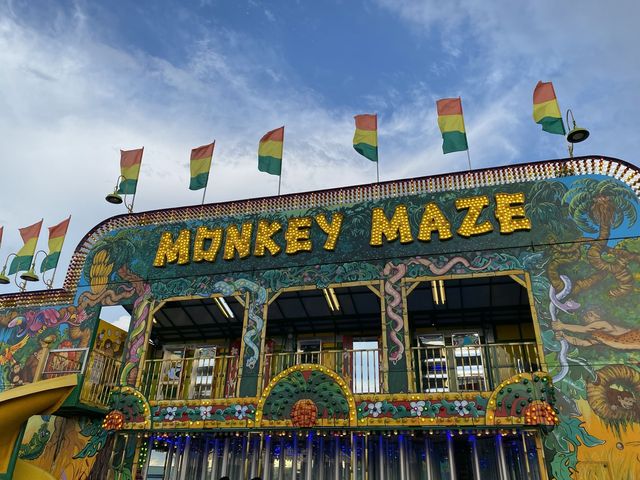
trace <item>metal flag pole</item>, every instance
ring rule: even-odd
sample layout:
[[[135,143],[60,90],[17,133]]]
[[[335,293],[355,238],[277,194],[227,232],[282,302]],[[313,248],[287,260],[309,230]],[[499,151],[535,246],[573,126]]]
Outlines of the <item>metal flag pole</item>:
[[[205,186],[203,190],[202,200],[201,205],[204,205],[205,201],[205,197],[207,189],[208,183],[208,178],[207,180],[207,184],[205,184]]]
[[[469,148],[467,144],[467,150],[466,150],[468,161],[469,171],[471,171],[472,170],[470,156],[469,152]]]
[[[284,126],[283,124],[282,131],[282,148],[280,162],[281,162],[278,186],[278,196],[280,196],[281,192],[281,186],[282,168],[283,160],[284,140]]]
[[[376,168],[377,182],[378,184],[380,180],[379,179],[379,160],[380,159],[376,160]]]

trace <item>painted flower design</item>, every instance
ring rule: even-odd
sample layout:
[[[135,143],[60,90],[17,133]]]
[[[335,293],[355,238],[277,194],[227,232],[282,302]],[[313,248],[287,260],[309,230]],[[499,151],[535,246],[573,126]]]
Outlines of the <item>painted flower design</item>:
[[[370,415],[374,417],[378,417],[382,412],[382,403],[383,402],[379,401],[374,403],[369,403],[367,407]]]
[[[177,407],[167,407],[166,410],[165,420],[171,421],[174,420],[177,411]]]
[[[246,417],[247,416],[248,406],[235,405],[235,417],[240,420]]]
[[[468,404],[469,403],[465,400],[460,401],[456,400],[457,401],[454,401],[455,408],[459,415],[462,416],[469,414],[469,410],[466,408]]]
[[[415,401],[410,402],[411,411],[411,415],[414,416],[418,416],[418,417],[422,416],[425,406],[425,401],[419,400],[421,401]]]
[[[211,418],[211,414],[212,406],[201,406],[199,407],[200,411],[200,415],[203,420],[205,420],[209,418]]]

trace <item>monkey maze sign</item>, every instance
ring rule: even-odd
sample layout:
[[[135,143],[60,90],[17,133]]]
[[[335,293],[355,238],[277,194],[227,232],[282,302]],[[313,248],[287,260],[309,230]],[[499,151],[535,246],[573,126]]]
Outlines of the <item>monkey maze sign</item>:
[[[349,231],[349,211],[344,212],[320,213],[314,215],[290,217],[283,221],[260,218],[240,223],[202,225],[192,229],[184,228],[176,234],[169,231],[161,231],[153,264],[157,268],[172,263],[184,265],[194,262],[215,262],[220,258],[225,261],[267,256],[290,255],[322,249],[328,252],[334,252],[343,232]],[[362,242],[367,241],[370,247],[380,247],[387,243],[398,241],[404,245],[419,242],[430,242],[437,237],[440,242],[449,240],[456,236],[464,239],[497,231],[501,234],[507,235],[519,231],[531,230],[531,222],[525,213],[525,193],[496,193],[490,197],[486,195],[456,198],[452,204],[456,211],[462,213],[455,226],[438,202],[429,202],[421,206],[420,222],[412,222],[408,208],[404,203],[397,204],[391,213],[380,207],[371,207],[369,213],[370,228],[367,236],[362,236]],[[496,221],[490,220],[491,213]]]

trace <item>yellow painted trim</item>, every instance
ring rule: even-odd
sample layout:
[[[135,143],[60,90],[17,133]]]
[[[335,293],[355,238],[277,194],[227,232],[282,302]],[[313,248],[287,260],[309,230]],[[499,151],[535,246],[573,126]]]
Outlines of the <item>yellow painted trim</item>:
[[[20,459],[18,459],[16,463],[14,472],[13,473],[13,480],[58,480],[48,472],[27,461]]]
[[[14,446],[24,423],[33,415],[50,415],[57,411],[78,384],[78,376],[73,374],[40,381],[22,386],[0,393],[0,473],[7,473]]]

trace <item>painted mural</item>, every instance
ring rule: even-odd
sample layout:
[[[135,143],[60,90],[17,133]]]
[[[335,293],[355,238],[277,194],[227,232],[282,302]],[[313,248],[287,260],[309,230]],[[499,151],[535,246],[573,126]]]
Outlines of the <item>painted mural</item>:
[[[148,340],[149,313],[157,302],[180,296],[207,296],[237,292],[247,295],[249,315],[241,357],[245,371],[239,393],[245,397],[256,397],[264,308],[270,293],[286,287],[312,285],[322,288],[336,283],[382,280],[389,352],[390,389],[398,393],[407,391],[407,361],[403,304],[398,300],[404,279],[520,270],[528,273],[547,369],[552,378],[558,424],[544,431],[545,456],[551,473],[558,480],[585,478],[605,463],[613,479],[633,478],[640,470],[640,326],[638,303],[640,284],[640,247],[639,198],[627,184],[609,176],[563,167],[546,179],[541,175],[534,181],[490,180],[482,186],[420,194],[405,190],[357,202],[331,200],[325,207],[265,208],[258,215],[241,208],[208,219],[199,212],[153,221],[142,217],[137,225],[110,229],[95,239],[85,257],[73,305],[18,309],[0,308],[0,378],[7,386],[32,381],[39,353],[47,345],[88,346],[101,305],[127,304],[133,307],[133,320],[124,349],[125,362],[121,376],[122,384],[135,386]],[[519,227],[509,231],[495,200],[504,194],[523,196],[522,206],[532,228],[522,228],[522,213],[511,217]],[[377,247],[372,220],[374,208],[390,219],[400,211],[396,238],[387,235]],[[177,243],[186,230],[172,260],[170,250],[163,267],[155,266],[163,233]],[[260,220],[273,228],[258,255],[255,234]],[[193,246],[199,227],[209,228],[205,251],[197,258]],[[291,222],[306,225],[303,236],[293,240],[286,233]],[[168,406],[157,406],[153,412],[155,422],[169,415]],[[366,401],[361,414],[373,415],[378,401]],[[311,407],[300,405],[300,421],[309,422]],[[442,214],[425,217],[426,205],[436,205]],[[472,415],[480,400],[468,400],[464,408]],[[329,233],[337,218],[341,218],[340,235]],[[232,231],[233,243],[222,246],[222,235]],[[478,215],[469,226],[469,212],[479,205]],[[476,207],[456,203],[460,198],[474,200]],[[287,237],[298,251],[286,254]],[[181,414],[196,417],[197,411],[184,410]],[[211,251],[218,240],[221,253]],[[419,406],[403,405],[408,413]],[[180,260],[185,247],[188,256]]]
[[[96,458],[97,449],[87,448],[95,431],[100,428],[101,421],[82,417],[74,418],[65,418],[57,416],[34,416],[28,422],[19,452],[19,458],[28,461],[34,465],[61,480],[83,479],[88,478]]]

